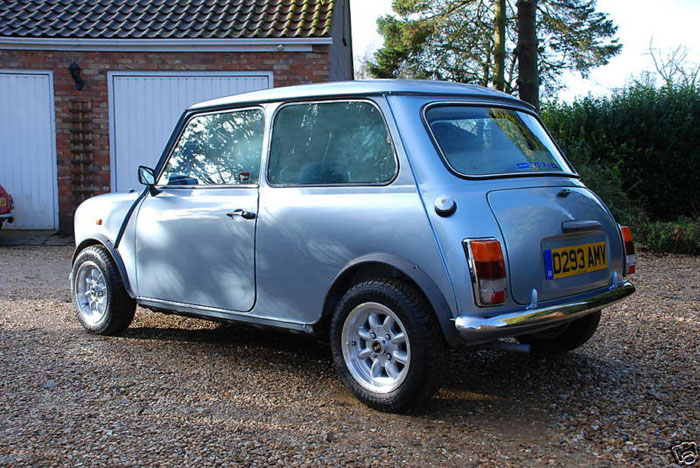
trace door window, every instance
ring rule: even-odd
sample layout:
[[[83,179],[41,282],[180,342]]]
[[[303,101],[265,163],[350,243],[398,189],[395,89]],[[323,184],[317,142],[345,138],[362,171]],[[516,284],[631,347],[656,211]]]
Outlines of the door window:
[[[213,113],[196,116],[189,120],[160,177],[158,184],[168,186],[211,186],[249,184],[255,184],[258,180],[263,141],[264,125],[264,112],[259,109],[247,109],[231,112]]]
[[[397,167],[392,143],[383,118],[378,109],[368,102],[358,101],[293,104],[283,107],[276,116],[272,136],[268,177],[272,184],[289,185],[377,184],[387,182],[394,177]]]

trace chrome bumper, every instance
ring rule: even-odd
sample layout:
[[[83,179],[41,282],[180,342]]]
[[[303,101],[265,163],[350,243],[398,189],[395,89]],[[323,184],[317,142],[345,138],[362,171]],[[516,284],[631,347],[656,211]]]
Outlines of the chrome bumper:
[[[6,219],[11,220],[13,219],[13,215],[11,211],[10,213],[4,214],[0,214],[0,219]]]
[[[521,311],[489,317],[477,316],[460,316],[455,319],[455,326],[461,337],[470,344],[476,344],[491,341],[499,338],[518,335],[551,327],[587,315],[619,301],[632,294],[635,290],[634,285],[627,281],[620,281],[616,287],[594,296],[583,299],[556,305],[539,308],[526,309]]]

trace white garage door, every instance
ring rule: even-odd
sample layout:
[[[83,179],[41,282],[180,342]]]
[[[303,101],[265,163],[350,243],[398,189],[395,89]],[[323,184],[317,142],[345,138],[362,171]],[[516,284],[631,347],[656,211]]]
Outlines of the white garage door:
[[[15,203],[15,223],[5,224],[2,228],[39,229],[58,229],[57,202],[57,187],[55,143],[53,85],[51,72],[0,71],[0,184],[13,196]]]
[[[128,73],[114,72],[109,74],[110,126],[110,138],[112,177],[112,190],[121,192],[141,188],[136,175],[139,164],[154,167],[158,160],[178,119],[186,107],[198,102],[235,94],[268,88],[272,86],[272,73],[266,73]]]

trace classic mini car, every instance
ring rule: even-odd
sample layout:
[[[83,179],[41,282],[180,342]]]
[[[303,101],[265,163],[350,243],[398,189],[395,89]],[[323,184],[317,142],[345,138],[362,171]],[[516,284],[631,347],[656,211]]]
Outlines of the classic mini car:
[[[13,223],[14,221],[13,213],[14,205],[13,197],[6,191],[2,185],[0,185],[0,228],[2,228],[4,222]]]
[[[584,344],[595,333],[603,308],[630,295],[635,287],[624,278],[635,271],[635,254],[630,230],[617,224],[602,201],[586,187],[552,139],[532,107],[508,95],[476,86],[445,83],[388,80],[317,84],[257,91],[197,104],[185,110],[155,168],[137,169],[144,191],[104,195],[84,201],[75,214],[76,249],[71,277],[78,319],[89,332],[115,335],[130,325],[137,305],[157,311],[313,333],[329,340],[335,367],[349,390],[365,404],[384,411],[405,411],[420,405],[438,389],[445,367],[447,348],[478,345],[516,347],[547,354],[565,353]]]

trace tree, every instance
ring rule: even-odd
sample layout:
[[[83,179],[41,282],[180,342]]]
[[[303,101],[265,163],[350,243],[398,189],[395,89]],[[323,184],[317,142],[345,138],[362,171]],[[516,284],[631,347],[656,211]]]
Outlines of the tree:
[[[536,11],[537,13],[537,0],[517,0],[517,45],[515,54],[518,61],[518,69],[519,75],[517,80],[520,98],[538,108],[539,106],[539,88],[540,84],[538,71],[537,54],[538,49]]]
[[[517,7],[511,0],[395,0],[393,6],[395,14],[378,19],[378,29],[384,38],[384,47],[378,50],[367,68],[374,77],[398,77],[446,80],[472,83],[500,88],[509,93],[518,91],[518,56],[515,52],[518,42]],[[605,64],[622,49],[615,36],[617,28],[606,14],[596,11],[596,0],[541,0],[536,3],[535,17],[537,50],[536,59],[539,82],[547,93],[559,89],[557,77],[565,70],[574,70],[585,76],[594,67]],[[504,21],[504,36],[500,35],[500,16]],[[504,44],[505,54],[501,63],[500,44]],[[506,9],[501,16],[500,10],[504,4]],[[502,86],[499,78],[503,73]]]
[[[494,87],[502,92],[505,88],[505,66],[506,44],[506,0],[494,0]]]
[[[698,77],[700,74],[700,64],[689,61],[687,47],[680,45],[667,53],[653,47],[653,42],[650,42],[649,51],[654,67],[658,76],[661,77],[663,84],[668,87],[679,86],[683,87],[696,88],[698,84]]]
[[[356,55],[354,58],[354,80],[362,80],[371,78],[371,75],[369,71],[369,64],[372,58],[371,49],[367,49],[362,55]]]

